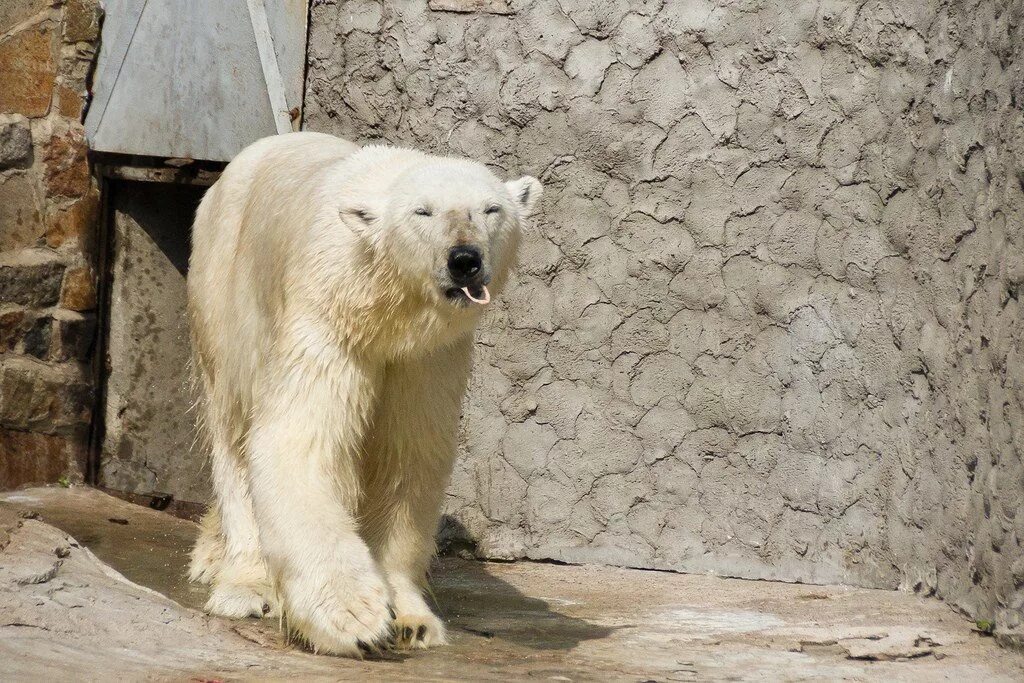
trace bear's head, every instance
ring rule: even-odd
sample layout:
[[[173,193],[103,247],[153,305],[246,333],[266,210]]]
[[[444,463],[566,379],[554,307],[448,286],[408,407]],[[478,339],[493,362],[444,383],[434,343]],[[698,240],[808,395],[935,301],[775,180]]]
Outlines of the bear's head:
[[[423,155],[418,161],[405,167],[368,203],[365,218],[373,223],[368,232],[376,252],[384,254],[404,284],[419,289],[427,300],[454,313],[473,313],[500,291],[513,264],[523,222],[531,213],[542,192],[540,181],[530,175],[504,183],[482,164],[464,159]]]

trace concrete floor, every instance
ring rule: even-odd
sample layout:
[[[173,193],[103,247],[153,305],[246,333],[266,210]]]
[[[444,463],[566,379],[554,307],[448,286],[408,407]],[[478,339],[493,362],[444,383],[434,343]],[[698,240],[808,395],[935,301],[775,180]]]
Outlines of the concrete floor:
[[[0,495],[0,680],[140,678],[210,680],[299,677],[341,680],[604,680],[649,681],[732,680],[1024,680],[1024,655],[1002,649],[941,603],[907,594],[832,586],[807,586],[611,568],[526,563],[494,564],[449,557],[436,562],[433,585],[440,610],[449,624],[453,643],[444,648],[365,662],[317,656],[284,644],[274,620],[225,621],[198,613],[205,591],[184,581],[183,568],[196,525],[86,489],[30,489]]]

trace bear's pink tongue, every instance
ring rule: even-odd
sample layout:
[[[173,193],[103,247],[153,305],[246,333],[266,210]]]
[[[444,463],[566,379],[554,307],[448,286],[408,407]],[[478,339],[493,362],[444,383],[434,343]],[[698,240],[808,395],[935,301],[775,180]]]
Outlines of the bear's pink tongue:
[[[490,301],[490,296],[488,288],[484,285],[479,285],[482,292],[480,298],[476,297],[468,286],[462,288],[462,290],[470,300],[477,304],[484,305],[488,304]]]

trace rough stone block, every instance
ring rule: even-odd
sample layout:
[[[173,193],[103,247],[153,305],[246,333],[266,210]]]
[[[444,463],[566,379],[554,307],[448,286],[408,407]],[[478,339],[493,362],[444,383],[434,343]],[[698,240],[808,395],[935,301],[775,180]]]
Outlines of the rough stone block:
[[[53,55],[54,51],[52,31],[48,23],[43,23],[17,33],[0,42],[0,113],[16,113],[31,117],[43,116],[48,112],[55,78],[56,62]]]
[[[95,316],[60,309],[44,312],[21,308],[9,308],[0,312],[0,353],[15,353],[57,362],[76,361],[85,361],[89,358],[95,331]]]
[[[0,5],[0,34],[8,32],[16,25],[37,16],[46,11],[51,4],[53,0],[4,0]]]
[[[0,260],[0,302],[35,307],[43,307],[55,304],[60,297],[62,277],[66,267],[52,255],[31,250]]]
[[[85,453],[84,444],[79,439],[4,429],[0,429],[0,489],[11,489],[29,484],[56,483],[63,475],[79,480]]]
[[[26,168],[31,165],[33,156],[31,131],[27,121],[23,116],[16,115],[9,117],[0,117],[0,170],[12,168]]]
[[[84,92],[63,83],[59,83],[56,88],[57,102],[58,111],[61,116],[72,119],[76,121],[81,121],[85,102],[84,97]]]
[[[17,348],[26,328],[26,311],[21,308],[14,308],[0,312],[0,352],[8,352],[13,351]]]
[[[42,214],[36,184],[31,176],[25,173],[14,173],[0,179],[0,251],[7,251],[35,246],[39,241],[43,231]]]
[[[87,43],[78,43],[72,46],[66,46],[62,49],[56,77],[57,84],[65,86],[80,94],[87,93],[89,77],[93,70],[96,48]],[[55,103],[51,106],[58,107],[59,103]]]
[[[68,43],[95,41],[98,37],[101,12],[98,3],[94,0],[69,0],[65,6],[63,24],[63,40]]]
[[[511,14],[512,11],[508,4],[507,0],[429,0],[428,5],[431,10],[464,13],[470,13],[474,12],[498,14]]]
[[[49,315],[41,315],[31,320],[22,339],[21,353],[41,359],[47,358],[50,352],[52,329],[52,321]]]
[[[82,128],[76,125],[64,133],[54,134],[47,144],[44,157],[47,194],[53,196],[80,197],[89,191],[91,184],[87,155],[87,145]]]
[[[72,360],[86,361],[89,357],[95,335],[96,323],[95,315],[85,315],[75,312],[58,310],[54,312],[52,320],[52,337],[49,353],[49,360],[62,362]]]
[[[98,228],[99,212],[99,195],[97,191],[93,190],[80,199],[68,206],[54,210],[48,217],[45,238],[47,246],[57,248],[69,242],[75,244],[82,252],[91,252],[93,247]]]
[[[94,309],[96,305],[96,286],[95,279],[92,269],[87,266],[68,269],[65,274],[60,296],[60,306],[73,311],[82,311]]]
[[[92,394],[88,377],[81,367],[70,365],[49,365],[24,357],[12,357],[6,359],[0,367],[0,427],[17,430],[66,435],[83,434],[90,421]]]
[[[44,316],[40,316],[37,312],[30,309],[18,308],[11,308],[0,313],[0,353],[10,353],[25,354],[25,340],[32,330],[36,328],[40,320],[49,320]]]

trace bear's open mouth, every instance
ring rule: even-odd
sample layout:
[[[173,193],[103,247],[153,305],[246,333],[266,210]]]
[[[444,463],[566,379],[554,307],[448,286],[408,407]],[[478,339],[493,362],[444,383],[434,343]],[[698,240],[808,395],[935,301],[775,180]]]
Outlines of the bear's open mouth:
[[[487,305],[490,301],[490,294],[486,285],[482,284],[477,284],[459,288],[455,287],[447,289],[445,293],[447,298],[452,301],[463,304],[473,303],[480,305]]]

